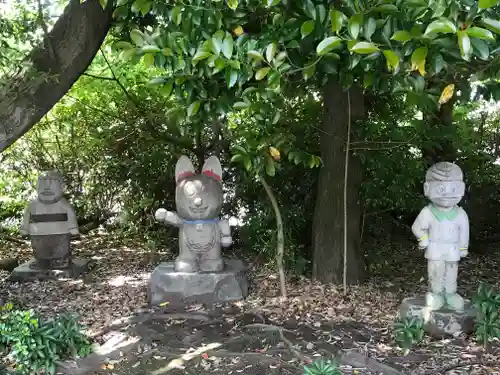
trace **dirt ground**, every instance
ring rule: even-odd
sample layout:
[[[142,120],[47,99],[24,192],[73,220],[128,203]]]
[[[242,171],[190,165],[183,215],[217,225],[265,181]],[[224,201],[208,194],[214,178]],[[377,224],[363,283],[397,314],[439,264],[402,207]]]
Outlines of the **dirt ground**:
[[[410,243],[396,243],[391,246],[394,255],[377,270],[366,284],[350,288],[346,296],[339,286],[318,284],[304,278],[288,282],[289,298],[285,301],[278,296],[279,287],[275,274],[269,267],[248,260],[251,291],[248,299],[208,309],[202,306],[186,306],[181,309],[168,306],[152,309],[146,304],[146,291],[149,274],[159,262],[174,258],[169,252],[150,251],[138,242],[101,234],[86,237],[75,243],[75,254],[92,260],[93,266],[88,274],[77,280],[54,280],[21,284],[0,281],[0,300],[14,303],[23,308],[33,308],[46,316],[65,311],[77,312],[97,343],[104,343],[113,335],[121,334],[129,338],[135,338],[136,342],[114,358],[101,357],[96,374],[134,375],[189,374],[301,374],[304,365],[319,357],[340,359],[341,373],[364,375],[381,373],[388,374],[500,374],[500,344],[495,342],[487,348],[481,347],[472,337],[460,336],[452,339],[436,340],[428,338],[405,355],[392,340],[391,327],[396,317],[398,305],[404,297],[422,294],[426,287],[424,258]],[[481,280],[499,287],[500,257],[498,249],[482,256],[472,255],[460,265],[460,293],[470,298]],[[0,258],[30,259],[31,253],[28,243],[4,241],[0,243]]]

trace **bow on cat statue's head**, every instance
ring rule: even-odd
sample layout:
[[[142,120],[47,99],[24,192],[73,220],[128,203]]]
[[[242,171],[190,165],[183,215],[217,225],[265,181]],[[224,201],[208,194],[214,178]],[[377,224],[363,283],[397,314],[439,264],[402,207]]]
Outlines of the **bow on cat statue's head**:
[[[216,156],[212,156],[207,159],[203,165],[201,174],[197,174],[190,159],[185,156],[181,156],[177,162],[175,170],[176,192],[176,206],[178,215],[188,221],[205,221],[217,219],[221,211],[223,199],[222,180],[222,168],[219,160]]]

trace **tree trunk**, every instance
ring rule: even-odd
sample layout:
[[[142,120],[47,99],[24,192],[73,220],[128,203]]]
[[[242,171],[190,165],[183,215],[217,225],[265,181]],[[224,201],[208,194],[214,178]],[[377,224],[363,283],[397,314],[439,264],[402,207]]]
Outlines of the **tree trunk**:
[[[61,17],[57,21],[53,28],[44,38],[42,44],[31,52],[25,68],[15,74],[0,90],[0,152],[4,151],[31,128],[61,99],[90,64],[101,45],[110,27],[112,20],[112,1],[108,1],[108,5],[104,11],[97,0],[88,0],[80,4],[80,0],[71,0]]]
[[[313,278],[323,282],[343,283],[344,235],[344,189],[345,155],[348,128],[349,106],[347,93],[337,82],[330,82],[325,87],[323,95],[324,107],[323,133],[320,142],[323,165],[320,172],[313,225]],[[359,158],[351,153],[349,156],[347,202],[347,284],[353,284],[362,281],[364,272],[364,262],[359,249],[361,214],[359,199],[359,191],[362,178],[362,166]],[[363,92],[358,88],[354,87],[350,89],[350,99],[352,130],[355,121],[363,118],[365,114]]]

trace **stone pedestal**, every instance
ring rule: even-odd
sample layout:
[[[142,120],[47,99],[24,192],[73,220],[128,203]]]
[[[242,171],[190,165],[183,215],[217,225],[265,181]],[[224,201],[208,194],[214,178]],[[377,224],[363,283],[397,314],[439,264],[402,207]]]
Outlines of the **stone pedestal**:
[[[150,305],[157,305],[164,302],[174,305],[183,304],[200,303],[208,305],[236,300],[244,299],[248,294],[248,284],[246,276],[246,267],[242,261],[237,259],[224,259],[225,267],[221,272],[206,273],[202,272],[198,273],[192,273],[176,272],[174,269],[174,262],[169,262],[161,263],[153,272],[149,284],[148,293],[148,297]]]
[[[16,282],[30,281],[59,278],[76,278],[88,270],[89,260],[80,258],[73,258],[71,267],[60,269],[45,270],[39,269],[34,269],[30,268],[31,264],[35,262],[35,258],[22,264],[14,269],[11,274],[9,280]]]
[[[474,327],[477,311],[468,300],[465,300],[465,308],[463,312],[457,312],[446,308],[432,311],[426,306],[424,297],[408,298],[404,299],[399,308],[399,314],[401,317],[410,316],[415,316],[424,320],[424,329],[431,337],[440,338],[456,335],[462,333],[470,334],[474,331]]]

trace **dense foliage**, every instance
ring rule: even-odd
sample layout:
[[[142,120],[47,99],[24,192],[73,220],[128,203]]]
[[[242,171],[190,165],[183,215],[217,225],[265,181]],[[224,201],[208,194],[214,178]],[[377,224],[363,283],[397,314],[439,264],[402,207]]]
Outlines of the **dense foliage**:
[[[240,246],[273,255],[276,241],[275,217],[265,193],[254,177],[265,174],[277,198],[284,221],[287,265],[300,273],[308,268],[311,258],[311,230],[321,156],[319,149],[324,109],[321,87],[329,80],[364,86],[368,114],[352,128],[356,140],[349,147],[361,160],[365,175],[360,198],[363,210],[361,236],[391,232],[396,223],[409,235],[407,226],[425,201],[421,195],[421,182],[427,161],[424,154],[442,148],[445,138],[455,151],[454,158],[463,167],[471,191],[465,201],[471,217],[472,242],[493,236],[499,231],[498,180],[498,116],[495,107],[499,21],[497,2],[456,0],[424,1],[344,1],[333,4],[325,1],[210,1],[158,2],[146,0],[120,1],[116,3],[114,27],[88,71],[34,129],[1,156],[0,197],[0,219],[12,225],[32,192],[37,171],[55,167],[65,174],[68,196],[77,209],[80,225],[92,227],[112,221],[115,228],[142,235],[154,245],[169,237],[153,223],[152,214],[158,206],[174,207],[173,169],[178,156],[184,152],[199,162],[206,154],[218,153],[225,168],[226,216],[242,216],[244,226],[234,230]],[[19,4],[9,16],[1,18],[0,32],[9,35],[1,50],[2,61],[9,61],[11,46],[33,44],[51,21],[54,9],[42,8],[42,18],[34,1],[21,8]],[[452,110],[452,126],[444,126],[440,111],[449,104]],[[439,102],[442,90],[452,82],[456,88],[446,100]],[[489,206],[490,217],[483,216],[484,206]]]
[[[25,375],[41,372],[54,375],[58,362],[67,358],[83,357],[89,354],[91,350],[90,340],[82,332],[82,328],[74,317],[70,315],[62,315],[50,320],[43,320],[33,311],[16,310],[12,305],[0,306],[0,353],[2,357],[1,363],[12,365],[18,375]]]

